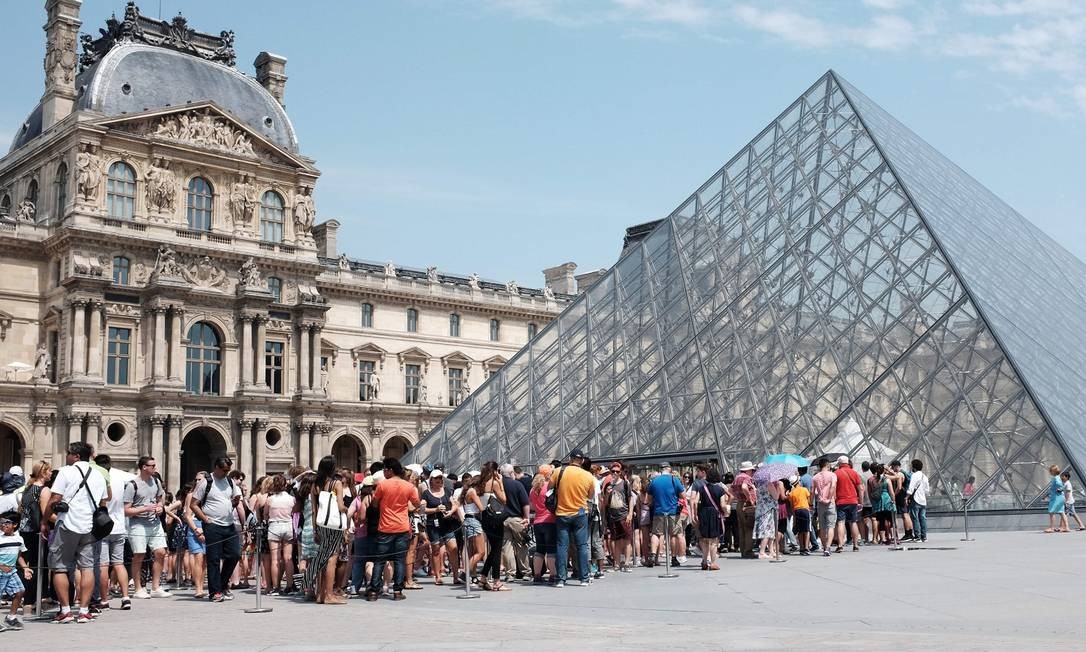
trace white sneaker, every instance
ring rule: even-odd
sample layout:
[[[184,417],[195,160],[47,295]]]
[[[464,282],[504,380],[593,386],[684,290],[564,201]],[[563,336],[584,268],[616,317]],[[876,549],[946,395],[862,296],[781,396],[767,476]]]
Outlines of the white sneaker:
[[[166,598],[173,597],[173,594],[167,590],[163,588],[158,589],[153,591],[148,595],[153,598]]]
[[[150,599],[151,595],[144,587],[133,593],[131,597],[135,599]]]
[[[687,560],[687,556],[678,556],[677,559],[678,560],[680,564],[685,564]]]

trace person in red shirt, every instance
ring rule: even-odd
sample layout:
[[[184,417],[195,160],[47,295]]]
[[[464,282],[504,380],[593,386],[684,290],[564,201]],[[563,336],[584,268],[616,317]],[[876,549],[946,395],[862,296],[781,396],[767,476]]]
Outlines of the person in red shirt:
[[[839,456],[835,474],[837,478],[836,489],[837,529],[837,546],[835,552],[842,552],[846,532],[845,528],[847,523],[851,533],[854,552],[859,550],[859,525],[860,507],[864,493],[864,488],[861,476],[853,469],[847,456]]]
[[[366,594],[366,601],[376,601],[380,594],[386,562],[391,561],[393,565],[393,600],[404,600],[405,560],[411,533],[409,511],[420,504],[419,494],[415,486],[403,479],[404,470],[398,459],[389,457],[383,461],[385,479],[377,485],[372,497],[372,503],[378,507],[379,517],[374,554],[374,566],[370,587]]]

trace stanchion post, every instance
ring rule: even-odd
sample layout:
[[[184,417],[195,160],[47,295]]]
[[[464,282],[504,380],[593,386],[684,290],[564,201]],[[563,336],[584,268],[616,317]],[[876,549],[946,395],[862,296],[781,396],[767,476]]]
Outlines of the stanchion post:
[[[959,492],[959,496],[961,497],[963,506],[964,536],[961,540],[963,542],[971,542],[975,540],[970,537],[968,525],[968,498]]]
[[[679,577],[671,572],[671,542],[672,534],[671,515],[665,515],[665,531],[664,535],[665,547],[665,573],[657,576],[660,578],[672,578]]]
[[[37,536],[39,537],[38,550],[35,572],[36,592],[36,599],[34,616],[35,620],[45,620],[42,610],[43,588],[42,580],[43,574],[43,569],[42,564],[44,554],[48,554],[48,548],[47,539],[39,532]]]
[[[465,533],[464,539],[463,554],[464,589],[464,593],[456,596],[457,599],[474,599],[480,597],[478,593],[472,593],[471,589],[472,573],[473,568],[470,568],[470,557],[471,537]]]
[[[262,569],[261,550],[262,544],[261,537],[263,533],[263,528],[261,524],[254,526],[255,532],[256,566],[256,573],[255,577],[256,585],[256,598],[255,607],[245,610],[245,613],[267,613],[272,612],[272,608],[268,607],[262,607]]]

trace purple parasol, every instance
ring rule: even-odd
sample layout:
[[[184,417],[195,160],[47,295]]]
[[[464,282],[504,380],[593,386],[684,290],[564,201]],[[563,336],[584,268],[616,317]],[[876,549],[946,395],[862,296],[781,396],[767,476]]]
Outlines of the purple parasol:
[[[752,479],[758,484],[762,484],[772,482],[786,478],[797,473],[797,466],[783,463],[776,463],[774,464],[767,464],[758,469],[754,474]]]

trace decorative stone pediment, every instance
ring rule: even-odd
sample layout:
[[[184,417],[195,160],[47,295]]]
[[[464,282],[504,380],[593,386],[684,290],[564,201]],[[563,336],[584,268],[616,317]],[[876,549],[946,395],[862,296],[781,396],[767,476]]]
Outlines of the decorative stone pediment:
[[[402,371],[406,363],[421,363],[425,374],[428,370],[428,365],[432,355],[417,347],[412,347],[397,354],[400,370]]]
[[[474,362],[471,358],[459,351],[455,351],[440,358],[443,372],[447,370],[450,366],[454,367],[467,368]]]
[[[377,362],[380,368],[383,369],[384,362],[388,353],[384,348],[372,343],[367,343],[356,347],[351,350],[351,355],[356,364],[358,360],[371,360]]]

